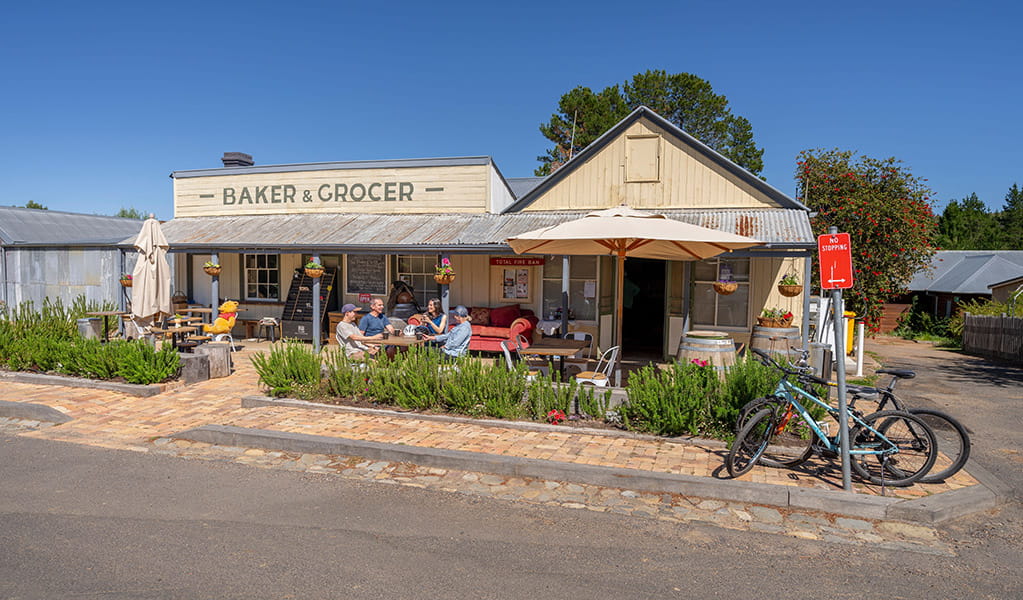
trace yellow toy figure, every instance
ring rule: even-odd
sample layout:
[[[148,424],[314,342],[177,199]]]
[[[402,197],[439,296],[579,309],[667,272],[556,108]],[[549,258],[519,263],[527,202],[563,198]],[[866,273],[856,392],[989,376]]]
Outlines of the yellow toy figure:
[[[219,314],[213,324],[204,324],[203,329],[205,333],[214,335],[219,334],[229,333],[235,324],[239,303],[236,301],[227,300],[218,308]]]

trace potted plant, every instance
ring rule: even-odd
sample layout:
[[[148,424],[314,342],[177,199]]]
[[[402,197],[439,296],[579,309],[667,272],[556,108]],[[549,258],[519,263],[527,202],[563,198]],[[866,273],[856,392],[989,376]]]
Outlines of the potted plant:
[[[211,276],[218,276],[221,272],[221,264],[211,261],[206,261],[203,265],[203,269],[205,273]]]
[[[715,282],[713,285],[715,292],[722,295],[728,295],[733,293],[738,290],[738,285],[736,281],[723,279]]]
[[[316,261],[311,260],[304,265],[305,274],[309,277],[314,278],[318,278],[322,276],[325,270],[324,266]]]
[[[435,265],[435,272],[434,279],[438,284],[447,285],[453,281],[455,277],[455,272],[449,258],[442,258],[441,263]]]
[[[798,296],[802,291],[802,287],[799,282],[798,278],[793,272],[788,274],[784,275],[777,286],[779,291],[783,296],[790,297]]]
[[[130,274],[122,274],[119,279],[120,283],[123,287],[132,287],[133,281],[133,276]]]
[[[787,327],[791,324],[793,317],[793,313],[780,308],[765,308],[757,319],[758,325],[762,327],[781,328]]]

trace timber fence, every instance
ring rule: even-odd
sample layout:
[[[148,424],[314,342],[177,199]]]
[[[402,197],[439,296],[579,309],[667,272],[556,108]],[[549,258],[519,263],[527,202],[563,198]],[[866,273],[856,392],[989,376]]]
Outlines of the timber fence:
[[[968,352],[1013,362],[1023,365],[1023,318],[1004,316],[987,316],[973,315],[966,313],[964,317],[963,338],[963,349]]]

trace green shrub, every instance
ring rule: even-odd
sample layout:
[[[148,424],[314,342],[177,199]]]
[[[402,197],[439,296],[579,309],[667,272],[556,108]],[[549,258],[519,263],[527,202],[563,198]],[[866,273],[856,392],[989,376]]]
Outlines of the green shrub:
[[[741,408],[750,400],[772,394],[783,374],[778,370],[763,364],[751,353],[745,357],[736,360],[736,364],[728,370],[719,393],[711,404],[710,422],[706,424],[705,430],[709,433],[716,432],[727,436],[732,433]]]
[[[610,405],[611,391],[606,389],[588,385],[580,385],[577,395],[578,401],[578,409],[581,414],[588,417],[602,420],[606,420]]]
[[[527,386],[527,408],[529,416],[534,420],[546,422],[548,413],[552,410],[559,410],[567,414],[572,414],[572,402],[580,386],[573,376],[568,383],[562,384],[555,382],[556,373],[552,375],[539,375]],[[524,363],[517,363],[517,367],[524,378],[525,368]]]
[[[299,389],[319,385],[321,377],[321,360],[311,347],[303,343],[286,341],[278,344],[272,344],[269,354],[259,353],[252,356],[252,361],[259,378],[259,382],[266,386],[273,396],[284,396]]]
[[[137,384],[150,384],[164,381],[176,375],[180,367],[180,360],[176,349],[171,343],[164,343],[158,352],[145,341],[138,340],[123,343],[123,352],[120,356],[117,374],[124,378],[127,382]]]
[[[362,360],[356,361],[349,358],[343,350],[336,349],[325,351],[323,357],[327,370],[325,393],[335,398],[357,398],[365,396],[368,391],[368,372],[369,366]]]
[[[72,347],[72,351],[67,354],[61,372],[78,376],[95,379],[111,379],[118,375],[121,364],[128,361],[127,355],[129,351],[129,343],[121,340],[114,340],[108,343],[103,343],[95,339],[80,339]]]
[[[443,391],[445,406],[451,411],[475,417],[483,416],[508,419],[521,418],[524,414],[523,398],[526,391],[526,381],[522,369],[509,370],[503,366],[488,364],[473,359],[461,358],[455,362],[454,367],[446,369],[447,376],[443,378]]]
[[[627,390],[629,400],[618,409],[626,428],[640,430],[662,435],[698,434],[708,429],[712,405],[721,385],[714,368],[709,366],[699,366],[689,363],[673,363],[666,369],[650,366],[643,367],[629,376]]]

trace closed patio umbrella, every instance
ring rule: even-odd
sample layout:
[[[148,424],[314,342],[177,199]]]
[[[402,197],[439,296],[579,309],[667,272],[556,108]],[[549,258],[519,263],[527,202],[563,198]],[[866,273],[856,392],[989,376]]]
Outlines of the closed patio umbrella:
[[[170,269],[166,256],[169,246],[158,221],[151,217],[145,221],[134,244],[139,253],[132,275],[133,281],[131,297],[132,315],[141,319],[156,319],[162,314],[171,314],[171,276]]]
[[[625,257],[649,258],[667,260],[701,260],[734,250],[763,245],[763,242],[747,237],[697,226],[667,218],[659,214],[635,210],[623,204],[619,207],[587,213],[584,217],[557,225],[530,231],[508,239],[507,242],[517,254],[532,253],[574,255],[611,255],[617,257],[616,285],[616,343],[621,346],[624,270]]]

